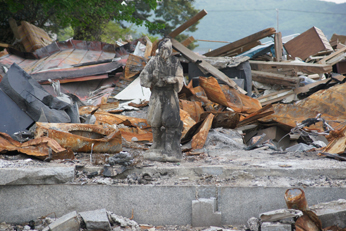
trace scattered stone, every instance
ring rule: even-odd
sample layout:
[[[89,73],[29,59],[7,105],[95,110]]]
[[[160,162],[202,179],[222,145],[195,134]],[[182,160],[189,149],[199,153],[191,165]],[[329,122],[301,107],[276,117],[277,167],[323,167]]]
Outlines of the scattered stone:
[[[339,200],[322,203],[312,206],[310,206],[310,208],[318,217],[321,221],[323,226],[323,228],[330,226],[336,225],[341,228],[346,228],[346,200],[344,199],[339,199]]]
[[[89,173],[91,174],[87,174],[87,177],[90,179],[98,175],[98,172],[96,171],[94,172]]]
[[[289,218],[299,217],[303,216],[303,215],[302,211],[298,210],[290,209],[278,209],[280,210],[276,210],[260,214],[260,219],[265,222],[277,221]]]
[[[261,231],[291,231],[292,229],[292,228],[291,224],[285,224],[277,222],[263,222],[261,226]]]
[[[101,209],[97,210],[82,212],[79,213],[86,225],[86,228],[89,230],[109,230],[111,229],[107,214],[107,211],[104,209]]]
[[[108,162],[111,166],[114,165],[118,164],[126,166],[131,165],[132,163],[133,158],[130,153],[123,151],[120,152],[120,153],[113,155],[115,156],[110,157]]]
[[[72,212],[67,214],[59,218],[53,222],[43,229],[43,231],[62,231],[66,230],[73,231],[79,231],[80,229],[80,223],[78,217],[78,215],[76,211],[74,211]]]
[[[204,198],[201,198],[197,200],[193,200],[192,203],[192,226],[196,227],[215,226],[220,226],[222,225],[221,218],[221,212],[217,212],[215,211],[217,207],[216,204],[216,198],[212,197],[208,199]]]
[[[134,231],[141,230],[137,222],[133,221],[128,218],[117,215],[111,212],[107,212],[108,218],[112,226],[116,225],[122,227],[120,228],[131,227],[132,231]]]
[[[27,185],[48,184],[62,184],[73,181],[75,173],[74,174],[75,168],[73,167],[51,167],[47,168],[0,168],[0,185]]]
[[[258,231],[260,226],[260,222],[258,218],[254,217],[252,217],[247,221],[248,227],[251,231]]]

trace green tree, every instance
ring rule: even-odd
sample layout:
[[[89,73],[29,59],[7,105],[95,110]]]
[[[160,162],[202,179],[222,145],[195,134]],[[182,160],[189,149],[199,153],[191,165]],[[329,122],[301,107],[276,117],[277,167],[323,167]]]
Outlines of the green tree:
[[[10,17],[14,18],[18,24],[23,20],[27,21],[37,26],[48,30],[57,34],[58,30],[70,26],[74,29],[74,38],[86,40],[99,40],[102,31],[109,21],[113,19],[125,21],[138,25],[144,24],[150,29],[156,29],[163,26],[162,25],[151,23],[138,18],[133,17],[136,7],[136,3],[140,3],[144,5],[149,9],[154,10],[157,5],[156,0],[138,0],[134,1],[112,0],[86,0],[82,1],[64,0],[0,0],[0,42],[12,43],[13,39],[13,34],[10,28],[8,21]]]
[[[159,35],[163,36],[168,34],[177,27],[185,22],[200,11],[194,7],[195,0],[161,0],[158,4],[155,10],[152,10],[142,2],[136,2],[136,11],[132,14],[137,18],[143,20],[148,23],[158,24],[166,26],[164,28],[160,27],[153,28],[149,28],[149,33],[155,35]],[[182,41],[188,37],[190,37],[186,34],[181,34],[176,37],[177,41]],[[197,30],[197,23],[188,28],[185,32],[193,32]],[[189,49],[194,49],[197,45],[193,43],[189,45]]]

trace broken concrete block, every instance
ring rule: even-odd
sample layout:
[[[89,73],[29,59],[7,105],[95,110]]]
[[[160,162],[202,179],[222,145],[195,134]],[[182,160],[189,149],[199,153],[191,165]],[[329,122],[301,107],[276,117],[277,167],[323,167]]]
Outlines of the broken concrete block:
[[[97,210],[82,212],[79,213],[82,218],[84,221],[88,230],[109,230],[111,229],[107,214],[107,211],[104,209],[101,209]]]
[[[59,218],[55,221],[43,229],[43,231],[67,231],[65,230],[74,231],[79,231],[80,229],[80,225],[77,212],[75,211],[72,212],[67,214]]]
[[[217,212],[215,211],[217,207],[216,204],[216,198],[212,197],[210,199],[202,198],[195,200],[192,201],[192,226],[196,227],[215,226],[220,226],[222,225],[221,218],[221,212]]]
[[[15,185],[36,184],[34,185],[41,184],[61,184],[65,183],[70,182],[74,179],[75,172],[74,171],[74,167],[50,167],[48,168],[20,168],[22,169],[16,168],[0,168],[0,185]]]
[[[260,226],[260,222],[258,218],[254,217],[251,217],[247,222],[248,228],[252,231],[258,231]]]
[[[292,228],[291,224],[285,224],[277,222],[263,222],[261,226],[261,231],[291,231],[292,229]]]
[[[345,228],[346,226],[346,200],[344,199],[339,199],[339,200],[322,203],[315,205],[311,206],[310,209],[314,212],[315,212],[318,217],[321,221],[323,226],[323,228],[328,227],[334,225],[336,225],[341,228]]]
[[[289,218],[299,217],[303,216],[303,214],[300,210],[288,209],[278,209],[280,210],[276,210],[260,214],[260,219],[265,222],[277,221]]]
[[[118,225],[122,228],[129,227],[134,231],[135,230],[141,230],[137,222],[133,221],[128,218],[117,215],[111,212],[107,212],[108,218],[111,224],[114,225]]]

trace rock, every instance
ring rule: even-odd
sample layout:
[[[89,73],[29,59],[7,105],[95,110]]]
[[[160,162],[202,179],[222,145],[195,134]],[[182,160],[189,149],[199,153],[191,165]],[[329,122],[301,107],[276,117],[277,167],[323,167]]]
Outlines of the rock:
[[[74,179],[75,171],[74,167],[59,167],[39,168],[0,168],[0,185],[24,185],[29,184],[27,185],[48,184],[62,184],[70,182]]]
[[[43,231],[67,231],[65,230],[74,231],[79,231],[80,229],[80,225],[77,212],[75,211],[72,212],[67,214],[59,218],[53,222],[43,229]]]
[[[346,213],[346,200],[344,199],[339,199],[339,200],[322,203],[312,206],[310,206],[311,211],[315,212],[318,217],[321,221],[324,228],[329,226],[336,225],[341,228],[346,228],[346,219],[345,221]]]
[[[133,221],[128,218],[117,215],[111,212],[107,212],[108,218],[112,225],[117,225],[121,227],[121,228],[130,227],[131,227],[133,231],[141,230],[137,222]]]
[[[289,218],[299,217],[303,216],[303,214],[300,210],[288,209],[280,209],[278,210],[271,211],[264,213],[260,214],[260,219],[265,222],[277,221]]]
[[[101,209],[97,210],[82,212],[79,213],[82,218],[84,221],[88,230],[109,230],[111,229],[107,214],[107,211],[104,209]]]
[[[291,231],[292,229],[292,228],[291,224],[284,224],[277,222],[263,222],[261,226],[261,231]]]
[[[247,222],[248,226],[251,231],[258,231],[260,226],[260,222],[258,218],[254,217],[251,217]]]

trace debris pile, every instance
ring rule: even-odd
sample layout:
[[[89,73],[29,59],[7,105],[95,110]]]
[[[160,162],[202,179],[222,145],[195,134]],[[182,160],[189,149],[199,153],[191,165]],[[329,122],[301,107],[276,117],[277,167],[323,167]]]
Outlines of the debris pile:
[[[248,229],[252,231],[265,230],[288,230],[307,231],[320,230],[327,231],[331,230],[336,231],[342,231],[346,229],[346,223],[345,225],[344,215],[346,211],[346,200],[342,199],[325,203],[320,203],[309,207],[303,190],[299,188],[294,188],[286,190],[284,198],[287,205],[288,209],[280,209],[259,214],[259,218],[253,217],[248,220],[247,225]]]

